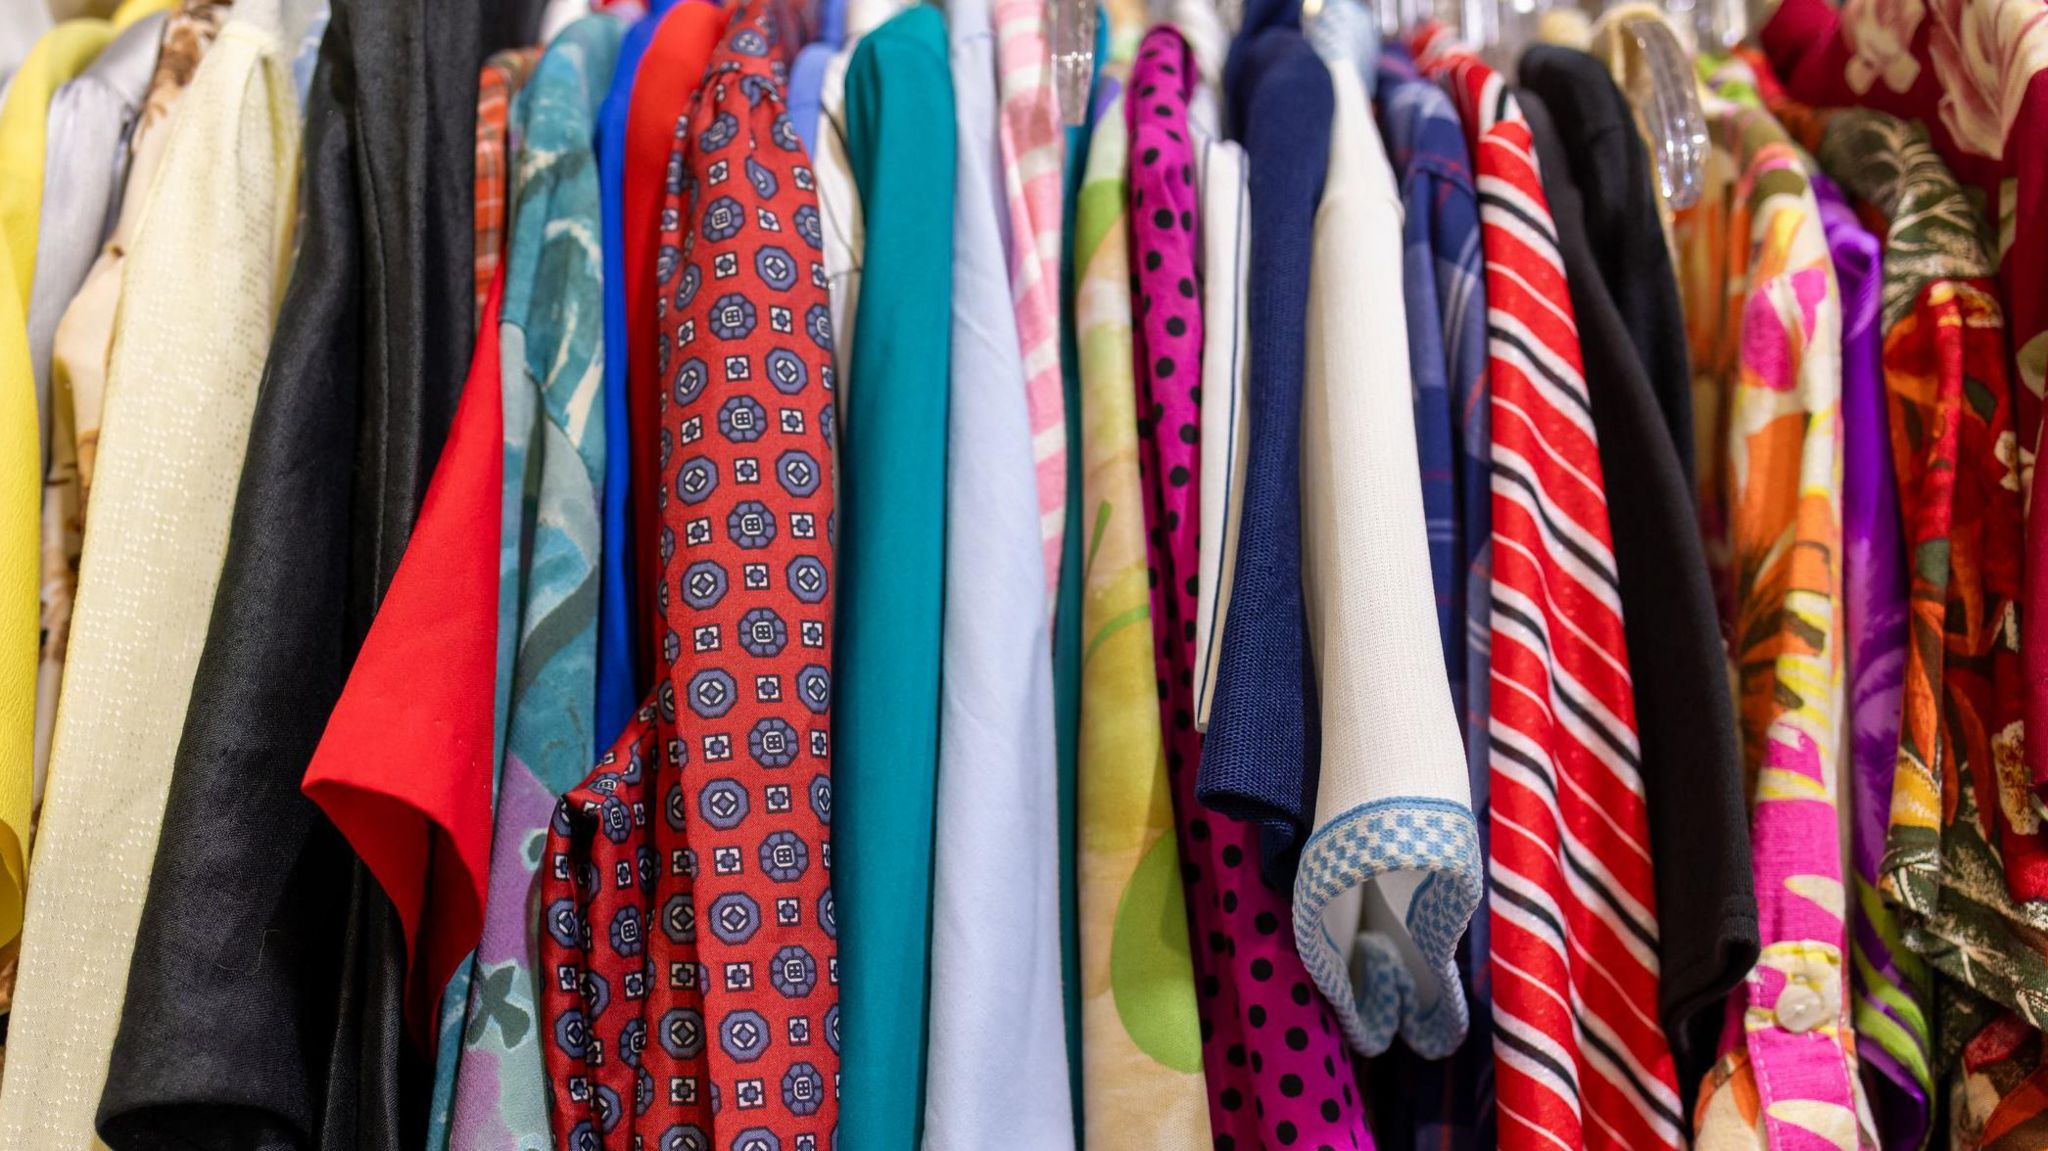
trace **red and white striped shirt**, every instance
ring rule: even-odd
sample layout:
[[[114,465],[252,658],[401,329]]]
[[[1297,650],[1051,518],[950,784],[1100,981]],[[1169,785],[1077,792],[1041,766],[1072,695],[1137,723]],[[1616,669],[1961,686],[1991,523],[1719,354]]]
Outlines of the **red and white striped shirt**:
[[[1654,890],[1630,676],[1598,447],[1565,276],[1526,123],[1502,79],[1440,26],[1428,26],[1414,40],[1417,59],[1457,105],[1475,157],[1487,291],[1492,433],[1492,549],[1489,902],[1497,1099],[1501,1148],[1636,1150],[1682,1147],[1686,1142],[1669,1045],[1656,1017],[1659,972]]]

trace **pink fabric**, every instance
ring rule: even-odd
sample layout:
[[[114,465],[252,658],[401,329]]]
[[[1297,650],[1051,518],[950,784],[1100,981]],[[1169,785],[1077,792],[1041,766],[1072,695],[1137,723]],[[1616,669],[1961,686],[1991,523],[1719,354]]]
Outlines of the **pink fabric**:
[[[1020,344],[1027,376],[1027,401],[1037,471],[1048,610],[1055,608],[1064,532],[1067,456],[1064,397],[1060,361],[1059,288],[1063,195],[1064,138],[1052,86],[1045,23],[1050,7],[1039,0],[997,0],[994,7],[997,39],[1000,110],[998,137],[1008,209],[1008,259]]]
[[[1130,127],[1130,211],[1137,295],[1133,337],[1156,661],[1167,758],[1186,882],[1211,1123],[1219,1147],[1372,1147],[1348,1057],[1331,1014],[1294,950],[1288,902],[1260,881],[1254,828],[1199,806],[1193,794],[1202,741],[1192,722],[1199,482],[1199,398],[1202,322],[1196,267],[1198,195],[1187,122],[1187,97],[1197,69],[1179,31],[1159,25],[1145,37],[1125,101]]]

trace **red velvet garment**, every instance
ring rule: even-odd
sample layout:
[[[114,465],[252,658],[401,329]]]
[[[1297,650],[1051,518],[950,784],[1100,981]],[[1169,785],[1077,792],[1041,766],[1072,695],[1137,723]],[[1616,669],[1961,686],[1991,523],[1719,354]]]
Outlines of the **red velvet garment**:
[[[587,1151],[706,1147],[826,1151],[834,1145],[839,1064],[835,921],[829,881],[832,519],[830,335],[816,194],[802,146],[783,108],[787,41],[766,0],[750,0],[734,15],[690,113],[674,130],[658,257],[660,410],[659,559],[660,650],[656,688],[612,750],[558,808],[541,866],[542,1023],[557,1146]]]
[[[448,437],[408,546],[305,775],[301,789],[326,813],[367,865],[398,910],[408,945],[406,1012],[408,1031],[431,1049],[441,993],[460,960],[476,945],[481,929],[491,846],[494,771],[493,742],[504,438],[499,338],[502,269],[492,281],[470,370]]]

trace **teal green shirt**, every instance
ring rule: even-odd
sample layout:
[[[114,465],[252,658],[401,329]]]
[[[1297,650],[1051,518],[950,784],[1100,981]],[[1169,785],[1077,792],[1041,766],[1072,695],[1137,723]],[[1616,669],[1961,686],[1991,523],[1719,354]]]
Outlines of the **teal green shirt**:
[[[1078,848],[1076,836],[1078,735],[1081,658],[1080,606],[1083,593],[1083,530],[1080,499],[1074,495],[1082,489],[1082,434],[1078,343],[1074,307],[1076,273],[1072,244],[1061,248],[1060,299],[1061,364],[1067,443],[1067,492],[1064,540],[1056,603],[1067,606],[1057,611],[1054,623],[1054,671],[1061,867],[1062,971],[1076,1145],[1085,1140],[1078,930],[1078,878],[1074,869]],[[1082,124],[1067,127],[1062,236],[1071,238],[1094,118],[1092,111],[1100,96],[1100,66],[1107,56],[1109,19],[1098,9],[1093,60],[1096,70],[1088,101],[1091,113]]]
[[[846,76],[845,116],[850,166],[859,189],[866,229],[865,258],[848,379],[841,382],[841,410],[834,788],[834,893],[839,928],[842,1062],[840,1145],[855,1149],[915,1148],[922,1127],[941,644],[955,129],[946,32],[938,9],[921,6],[903,12],[861,40]]]

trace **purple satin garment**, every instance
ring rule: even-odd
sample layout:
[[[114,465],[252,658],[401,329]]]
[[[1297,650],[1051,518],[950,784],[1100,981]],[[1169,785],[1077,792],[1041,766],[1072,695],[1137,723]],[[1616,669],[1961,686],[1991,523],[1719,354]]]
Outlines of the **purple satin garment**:
[[[1907,563],[1888,425],[1886,385],[1881,367],[1882,242],[1863,227],[1833,182],[1816,176],[1814,184],[1843,302],[1842,352],[1844,573],[1851,714],[1851,849],[1857,910],[1853,915],[1855,1022],[1863,1081],[1885,1150],[1919,1148],[1930,1123],[1930,1091],[1922,1077],[1929,1056],[1927,976],[1923,964],[1901,944],[1897,922],[1874,894],[1885,844],[1900,729],[1907,630]],[[1888,1000],[1902,997],[1920,1006],[1919,1021],[1908,1017]]]

